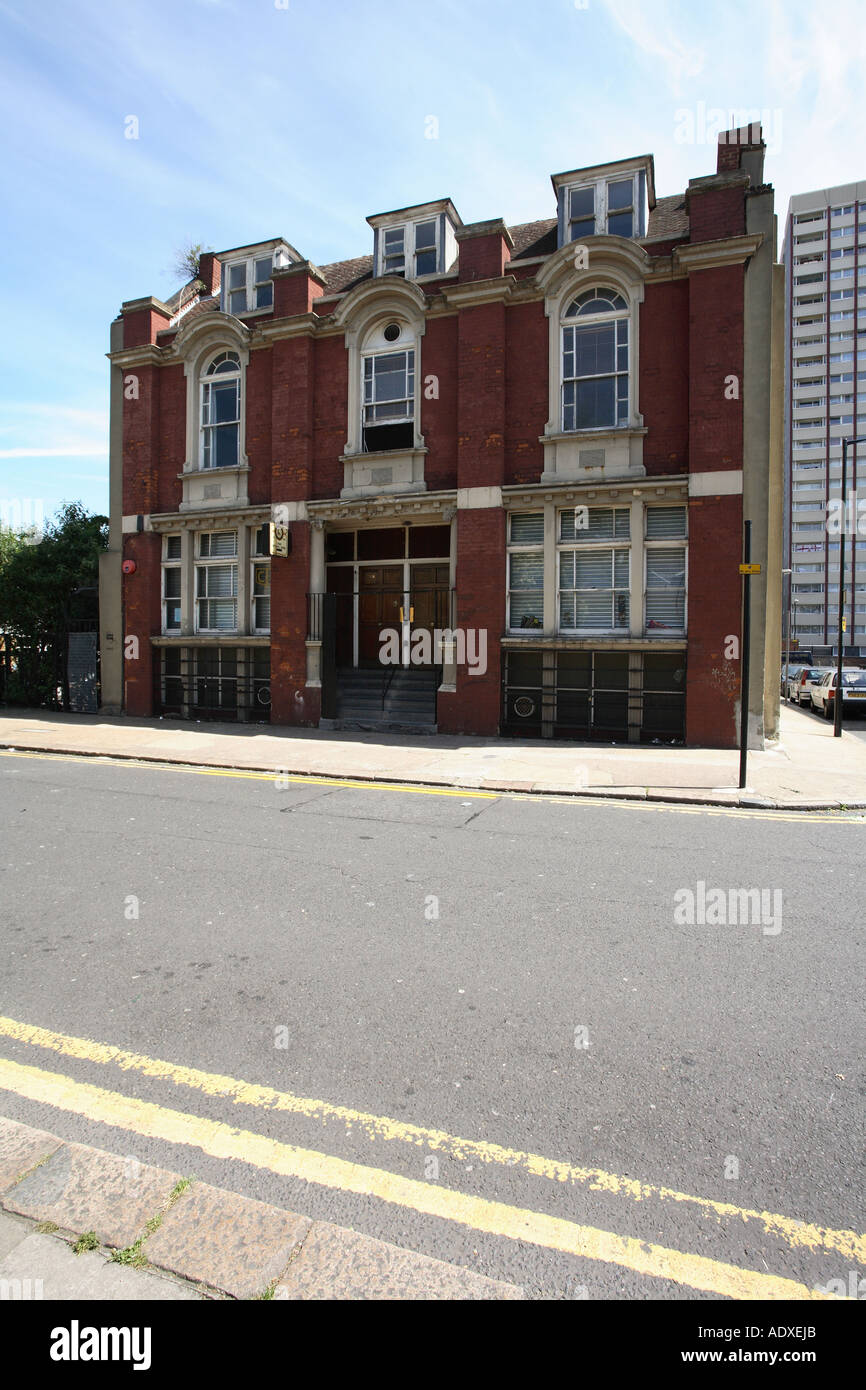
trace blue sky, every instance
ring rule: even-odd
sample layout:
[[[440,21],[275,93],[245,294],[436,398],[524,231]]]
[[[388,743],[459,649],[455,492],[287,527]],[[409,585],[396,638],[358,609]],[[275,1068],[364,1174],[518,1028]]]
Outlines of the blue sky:
[[[319,265],[371,251],[370,214],[450,195],[465,222],[500,216],[512,223],[554,215],[550,173],[646,152],[654,153],[657,193],[674,193],[715,168],[715,137],[706,128],[715,108],[765,120],[768,180],[774,183],[781,217],[792,193],[866,178],[866,106],[862,94],[866,39],[861,0],[837,0],[831,11],[808,0],[728,0],[726,4],[635,0],[437,0],[425,7],[398,0],[26,0],[0,0],[0,125],[4,170],[0,296],[4,326],[0,396],[0,501],[52,512],[66,499],[107,512],[108,329],[122,301],[151,293],[165,298],[178,286],[171,266],[176,248],[191,240],[219,250],[281,235]],[[138,139],[126,139],[130,115],[138,120]]]

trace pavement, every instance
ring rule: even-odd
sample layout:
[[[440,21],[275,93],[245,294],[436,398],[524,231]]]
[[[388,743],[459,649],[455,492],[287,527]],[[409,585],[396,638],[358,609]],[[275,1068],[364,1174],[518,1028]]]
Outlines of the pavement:
[[[227,724],[5,710],[0,717],[0,747],[271,772],[281,774],[496,791],[543,793],[793,810],[866,809],[866,721],[852,721],[835,740],[831,724],[806,711],[783,706],[779,741],[748,755],[748,788],[738,791],[739,751],[650,745],[607,746],[446,735],[428,736],[370,734]]]
[[[522,1300],[523,1289],[323,1221],[317,1221],[163,1169],[63,1139],[5,1118],[0,1121],[0,1301],[61,1300],[68,1302],[103,1300],[129,1301],[226,1299],[309,1300]]]

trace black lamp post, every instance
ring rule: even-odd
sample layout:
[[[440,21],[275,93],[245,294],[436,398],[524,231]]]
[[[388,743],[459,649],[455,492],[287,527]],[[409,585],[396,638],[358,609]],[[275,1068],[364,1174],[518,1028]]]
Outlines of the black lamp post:
[[[838,643],[836,683],[834,706],[834,737],[841,737],[842,731],[843,689],[842,685],[845,587],[844,588],[847,517],[847,453],[849,444],[866,443],[866,436],[842,439],[842,469],[841,486],[842,508],[842,525],[840,537],[839,593],[837,638]]]

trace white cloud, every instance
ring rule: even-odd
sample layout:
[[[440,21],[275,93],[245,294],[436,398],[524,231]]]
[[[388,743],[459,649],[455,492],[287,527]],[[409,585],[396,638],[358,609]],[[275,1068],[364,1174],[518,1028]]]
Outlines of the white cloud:
[[[650,58],[660,59],[666,70],[668,82],[676,96],[681,93],[684,78],[694,78],[703,72],[706,60],[706,51],[704,47],[687,43],[674,32],[675,22],[661,5],[648,6],[644,0],[602,0],[607,10],[615,22],[640,50]]]

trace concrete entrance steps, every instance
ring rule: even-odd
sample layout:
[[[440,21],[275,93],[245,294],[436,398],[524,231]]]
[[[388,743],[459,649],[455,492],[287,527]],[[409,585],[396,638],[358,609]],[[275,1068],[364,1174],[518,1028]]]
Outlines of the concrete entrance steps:
[[[382,668],[343,668],[337,672],[337,704],[336,717],[333,721],[320,720],[320,727],[326,728],[400,732],[431,734],[436,732],[436,692],[441,679],[440,668],[386,667]]]

